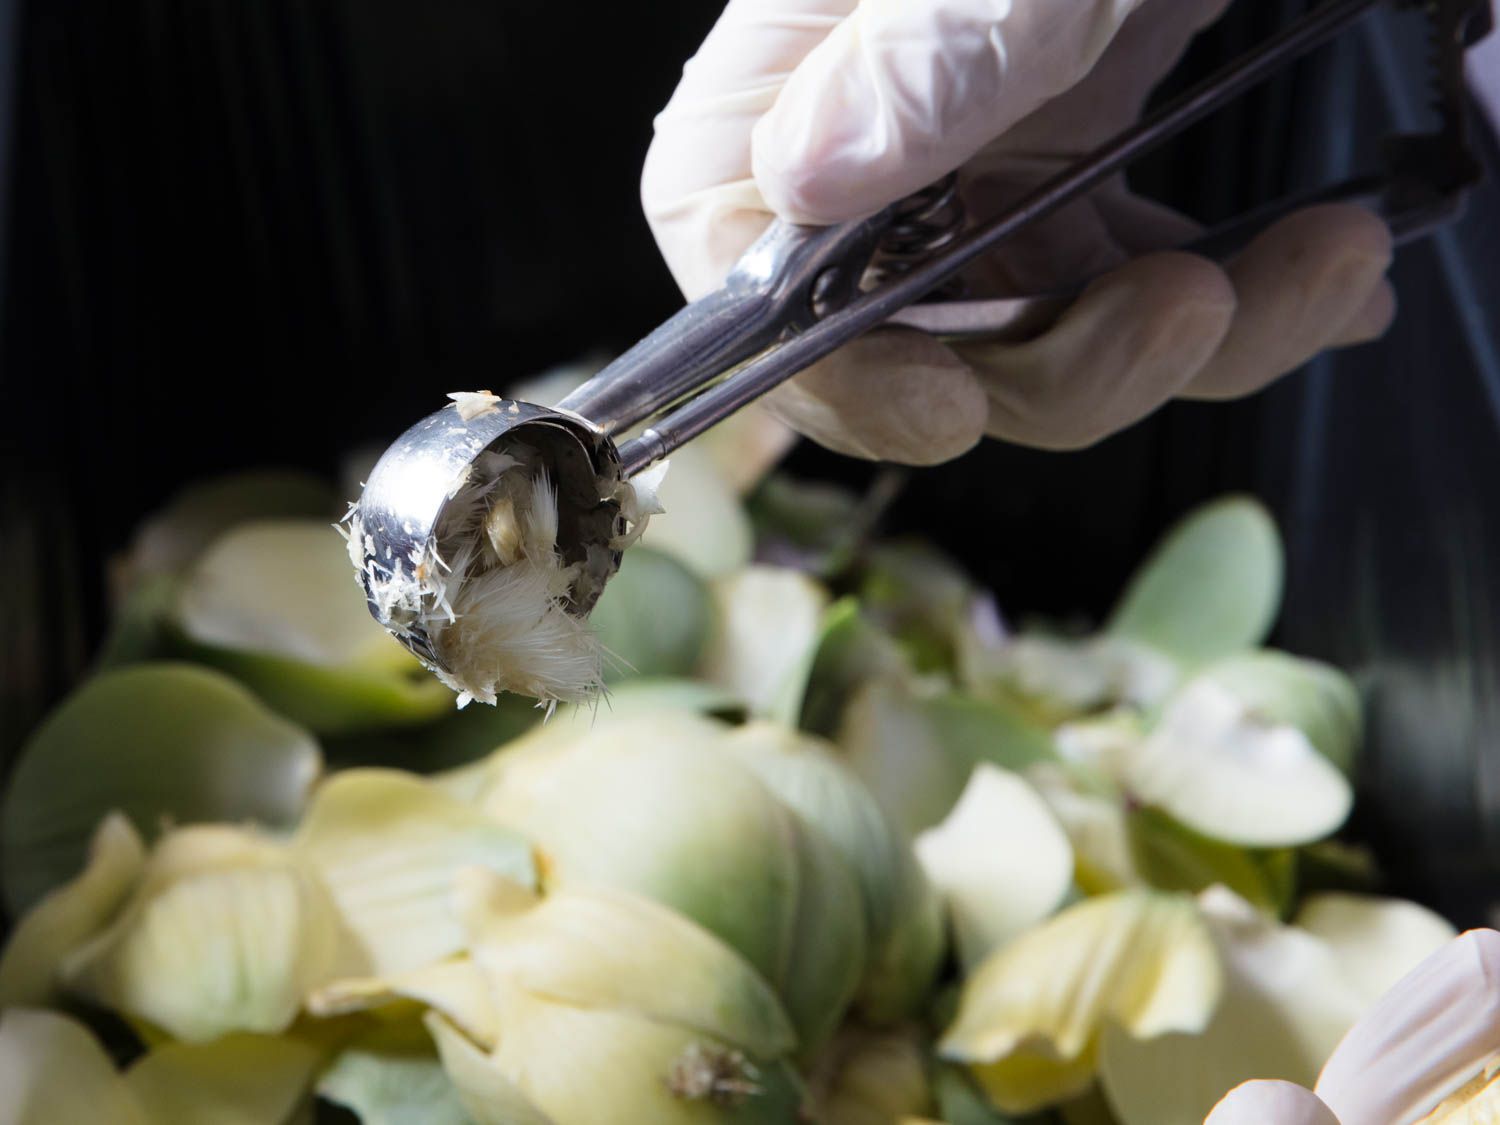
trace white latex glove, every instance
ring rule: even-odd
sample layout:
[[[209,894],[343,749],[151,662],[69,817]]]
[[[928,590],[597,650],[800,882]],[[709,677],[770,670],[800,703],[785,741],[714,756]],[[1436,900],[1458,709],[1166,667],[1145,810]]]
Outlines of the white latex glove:
[[[731,0],[658,120],[641,187],[646,213],[669,266],[690,299],[714,288],[774,215],[820,225],[866,215],[962,166],[960,184],[971,218],[986,218],[1052,171],[1126,127],[1195,33],[1218,16],[1228,0]],[[1263,234],[1226,267],[1180,252],[1141,253],[1185,242],[1196,228],[1181,216],[1133,196],[1117,179],[1010,242],[968,275],[972,291],[986,296],[1030,292],[1103,271],[1049,332],[1027,343],[943,345],[915,330],[881,329],[835,353],[768,397],[769,409],[823,445],[848,454],[915,464],[939,463],[967,450],[984,434],[1043,448],[1080,448],[1136,421],[1170,398],[1229,398],[1253,392],[1323,349],[1376,338],[1394,315],[1394,294],[1383,276],[1390,260],[1390,237],[1382,221],[1355,206],[1325,205],[1294,214]]]

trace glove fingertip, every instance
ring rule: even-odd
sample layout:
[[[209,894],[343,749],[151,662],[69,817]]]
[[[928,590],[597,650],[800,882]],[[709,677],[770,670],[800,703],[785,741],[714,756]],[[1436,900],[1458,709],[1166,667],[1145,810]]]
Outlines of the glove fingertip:
[[[1279,1080],[1257,1080],[1244,1083],[1230,1091],[1214,1108],[1203,1125],[1263,1125],[1272,1121],[1282,1125],[1338,1125],[1336,1118],[1326,1104],[1313,1093],[1293,1083]]]
[[[916,466],[938,465],[966,453],[983,437],[988,411],[988,398],[968,365],[949,349],[922,333],[887,329],[861,338],[801,374],[767,400],[772,411],[790,426],[827,448],[852,456]]]
[[[1396,316],[1398,302],[1394,287],[1387,279],[1381,278],[1360,310],[1329,344],[1333,347],[1348,347],[1379,340],[1390,327]]]
[[[1216,263],[1187,253],[1167,251],[1135,259],[1090,284],[1050,330],[1024,343],[981,343],[962,346],[959,353],[971,363],[990,398],[989,434],[1004,440],[1055,451],[1084,449],[1142,418],[1179,392],[1220,347],[1233,322],[1237,302],[1232,285]]]
[[[758,121],[752,133],[752,165],[755,182],[766,202],[777,215],[790,222],[813,225],[828,225],[870,215],[905,191],[892,186],[892,170],[886,167],[889,154],[870,151],[871,143],[852,128],[849,120],[825,123],[807,120],[805,110],[792,110],[779,115],[774,111]],[[911,179],[909,171],[899,178]]]

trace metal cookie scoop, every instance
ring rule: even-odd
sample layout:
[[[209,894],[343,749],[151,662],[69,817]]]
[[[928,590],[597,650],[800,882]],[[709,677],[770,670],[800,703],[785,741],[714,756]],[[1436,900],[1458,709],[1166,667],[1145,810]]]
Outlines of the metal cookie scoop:
[[[437,592],[455,560],[445,543],[444,522],[453,502],[475,475],[476,466],[485,452],[521,442],[544,456],[558,493],[557,549],[564,562],[584,567],[568,594],[578,615],[587,614],[619,564],[620,553],[609,546],[624,531],[617,494],[624,479],[615,447],[599,428],[577,416],[512,400],[499,400],[466,419],[454,406],[440,410],[412,426],[387,449],[373,469],[351,518],[350,547],[374,617],[422,660],[437,669],[450,670],[432,642],[428,618],[442,607],[425,604],[425,596]],[[595,546],[594,568],[589,568],[589,546]]]
[[[720,289],[689,305],[552,409],[498,398],[476,410],[449,405],[406,431],[378,461],[351,516],[350,552],[376,619],[441,676],[454,672],[433,632],[456,617],[445,586],[459,552],[482,533],[479,523],[452,515],[474,480],[518,453],[556,489],[555,551],[567,582],[555,595],[581,621],[617,567],[637,500],[629,482],[643,469],[844,344],[880,324],[901,324],[944,336],[1026,337],[1047,327],[1068,302],[1071,292],[1002,300],[930,300],[966,266],[1016,232],[1083,194],[1207,114],[1352,24],[1380,0],[1332,0],[1035,189],[1010,209],[965,231],[953,177],[863,220],[818,229],[775,222],[740,259]],[[1381,212],[1399,238],[1411,238],[1455,217],[1478,172],[1468,151],[1462,80],[1463,50],[1489,30],[1486,0],[1439,0],[1425,6],[1435,41],[1441,127],[1431,135],[1388,138],[1388,171],[1280,202],[1213,232],[1189,248],[1223,257],[1278,217],[1311,201],[1358,200]]]

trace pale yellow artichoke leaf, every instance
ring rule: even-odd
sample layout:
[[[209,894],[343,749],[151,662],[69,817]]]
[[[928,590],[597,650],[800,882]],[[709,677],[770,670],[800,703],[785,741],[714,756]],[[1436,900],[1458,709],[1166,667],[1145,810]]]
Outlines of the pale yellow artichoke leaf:
[[[221,668],[240,679],[278,711],[320,732],[347,732],[429,720],[452,709],[452,694],[372,619],[350,565],[349,553],[326,521],[270,520],[237,525],[215,541],[185,576],[174,610],[174,620],[194,658]]]
[[[936,1108],[929,1084],[924,1046],[912,1029],[874,1031],[848,1023],[819,1054],[808,1080],[813,1119],[826,1125],[884,1125],[921,1116]]]
[[[1060,763],[1042,762],[1026,768],[1022,774],[1042,798],[1066,834],[1074,854],[1074,881],[1084,894],[1097,895],[1147,885],[1136,864],[1130,836],[1128,810],[1124,797],[1106,779],[1085,775]]]
[[[836,854],[828,865],[810,849],[832,846],[799,829],[797,815],[732,755],[721,752],[725,727],[682,713],[667,713],[665,722],[644,715],[561,747],[502,754],[485,810],[534,841],[548,888],[591,885],[615,888],[651,897],[703,926],[744,956],[796,1011],[790,1013],[804,1037],[844,1000],[841,974],[858,968],[864,954],[863,919],[857,895],[848,917],[821,901],[804,917],[802,881],[844,866]],[[805,941],[799,934],[826,919],[818,941]],[[792,980],[809,980],[813,986],[792,994]],[[817,973],[808,959],[826,968]]]
[[[374,1045],[353,1044],[337,1057],[317,1082],[318,1095],[352,1111],[363,1125],[472,1125],[472,1121],[439,1058],[430,1047],[425,1050],[401,1050]]]
[[[234,1033],[209,1043],[170,1043],[154,1048],[129,1068],[123,1082],[138,1100],[153,1125],[266,1125],[288,1121],[312,1091],[313,1081],[327,1054],[321,1045],[291,1036],[272,1037]]]
[[[281,517],[305,517],[328,521],[336,517],[339,509],[330,486],[319,478],[297,472],[272,470],[235,474],[201,481],[185,488],[138,527],[122,567],[121,584],[129,586],[151,576],[176,575],[191,565],[214,540],[238,523]]]
[[[1054,741],[1059,758],[1084,776],[1116,780],[1121,774],[1124,761],[1147,732],[1147,717],[1136,711],[1125,708],[1114,709],[1073,719],[1058,726],[1054,732]]]
[[[733,573],[748,564],[753,550],[753,528],[733,486],[721,473],[702,443],[691,443],[672,453],[671,469],[664,477],[657,495],[663,513],[652,516],[641,543],[673,557],[704,579],[716,579]]]
[[[181,1040],[201,1043],[238,1030],[272,1034],[289,1027],[309,990],[340,971],[344,944],[335,907],[319,878],[290,852],[244,831],[215,826],[180,830],[168,836],[151,859],[133,894],[112,926],[65,958],[61,972],[69,988],[121,1013],[146,1022]]]
[[[1232,656],[1206,667],[1201,675],[1232,692],[1264,724],[1282,724],[1298,728],[1324,757],[1346,773],[1350,773],[1362,734],[1363,720],[1359,691],[1347,674],[1331,665],[1273,650],[1258,650]]]
[[[1293,920],[1295,926],[1326,941],[1333,949],[1341,969],[1355,989],[1372,1005],[1418,964],[1457,936],[1457,931],[1446,919],[1419,904],[1401,899],[1337,892],[1307,895]]]
[[[610,890],[561,888],[527,908],[515,909],[521,900],[494,886],[496,877],[478,868],[460,873],[454,893],[466,902],[459,910],[469,928],[468,943],[477,964],[492,976],[504,977],[528,990],[577,1007],[631,1012],[650,1019],[693,1029],[760,1056],[777,1057],[792,1050],[797,1038],[774,992],[738,953],[690,920],[644,897]],[[470,1036],[481,1042],[492,1041],[486,1036]]]
[[[993,1106],[1008,1114],[1027,1114],[1046,1106],[1056,1106],[1083,1095],[1094,1083],[1097,1064],[1097,1046],[1091,1042],[1076,1055],[1062,1056],[1045,1044],[1024,1046],[996,1061],[972,1066],[971,1071],[975,1081]]]
[[[1325,1103],[1309,1090],[1295,1083],[1282,1080],[1262,1079],[1244,1082],[1230,1091],[1215,1106],[1203,1125],[1341,1125]]]
[[[484,808],[502,788],[526,787],[528,777],[544,776],[558,760],[574,752],[589,753],[615,741],[627,746],[662,743],[694,748],[714,742],[729,728],[712,716],[726,710],[727,693],[710,685],[697,685],[714,694],[708,697],[667,690],[664,695],[652,686],[628,682],[612,690],[596,707],[560,706],[550,718],[469,765],[432,776],[428,780],[449,795]]]
[[[1245,846],[1274,847],[1308,843],[1333,833],[1345,820],[1353,803],[1353,790],[1347,778],[1296,725],[1263,719],[1246,700],[1209,676],[1190,681],[1166,706],[1157,725],[1146,738],[1134,744],[1120,762],[1123,784],[1137,800],[1159,806],[1183,824],[1207,837]]]
[[[1500,1120],[1500,1059],[1492,1059],[1481,1072],[1421,1120],[1417,1125],[1496,1125]]]
[[[325,481],[294,472],[261,471],[228,476],[192,484],[140,526],[127,553],[111,561],[109,578],[115,617],[96,661],[96,670],[131,663],[159,654],[166,646],[166,624],[176,599],[181,573],[191,565],[212,540],[239,522],[272,517],[308,517],[331,522],[341,508]]]
[[[490,1057],[493,1067],[512,1081],[525,1097],[560,1125],[637,1125],[704,1125],[727,1120],[755,1125],[783,1125],[798,1120],[803,1093],[799,1080],[785,1061],[754,1056],[693,1030],[659,1022],[630,1013],[578,1007],[554,1001],[520,988],[500,985],[502,1038]]]
[[[1474,929],[1449,942],[1410,971],[1363,1015],[1328,1058],[1314,1088],[1345,1125],[1364,1125],[1417,1119],[1472,1080],[1500,1050],[1500,932]]]
[[[1187,896],[1148,891],[1125,891],[1078,902],[989,956],[967,979],[957,1019],[940,1042],[944,1058],[970,1062],[995,1060],[1025,1042],[1049,1042],[1065,1057],[1085,1050],[1105,1018],[1125,1027],[1133,1036],[1147,1037],[1202,1028],[1215,1008],[1222,983],[1218,957],[1195,903]]]
[[[726,941],[772,982],[782,972],[795,903],[800,857],[795,818],[753,774],[717,749],[726,727],[691,715],[669,714],[628,719],[561,747],[502,755],[484,810],[535,843],[547,888],[587,885],[609,887],[644,895],[678,911]]]
[[[567,1125],[555,1121],[533,1104],[511,1079],[496,1066],[491,1057],[434,1010],[423,1018],[437,1047],[442,1067],[452,1084],[464,1110],[475,1125]],[[581,1058],[580,1065],[588,1065]]]
[[[975,769],[959,801],[942,824],[919,835],[914,846],[929,879],[945,898],[960,958],[970,969],[991,952],[1055,912],[1072,887],[1074,856],[1067,837],[1041,796],[1018,775],[983,763]]]
[[[613,713],[605,708],[597,712],[576,710],[569,704],[559,706],[550,718],[497,747],[490,753],[466,764],[430,775],[426,781],[447,795],[482,808],[489,795],[515,766],[535,755],[551,754],[585,738],[599,722],[609,722]]]
[[[1364,1008],[1364,1000],[1341,973],[1334,949],[1320,938],[1269,918],[1223,887],[1213,888],[1198,897],[1202,913],[1223,959],[1225,978],[1223,999],[1210,1021],[1197,1034],[1172,1034],[1149,1039],[1138,1039],[1113,1028],[1105,1030],[1100,1055],[1101,1082],[1123,1125],[1198,1125],[1227,1090],[1253,1078],[1284,1079],[1310,1088],[1321,1064]]]
[[[178,879],[238,867],[276,866],[293,861],[282,839],[272,833],[247,826],[225,823],[205,823],[169,828],[149,852],[131,899],[132,904],[138,904]]]
[[[180,625],[193,640],[220,648],[279,656],[325,667],[406,668],[412,659],[371,617],[352,577],[349,557],[327,522],[311,520],[260,520],[236,526],[214,540],[189,573],[176,607]]]
[[[625,685],[597,710],[561,707],[551,719],[502,747],[476,766],[483,770],[481,783],[466,783],[474,801],[487,809],[490,803],[503,804],[516,793],[529,793],[532,786],[547,786],[555,768],[576,758],[654,750],[665,746],[694,752],[715,744],[732,728],[698,707],[680,705],[680,700],[660,701],[648,690],[645,698],[638,698],[633,685]]]
[[[461,925],[448,906],[455,872],[476,864],[532,885],[536,875],[528,842],[477,809],[418,777],[392,770],[356,769],[337,773],[318,788],[293,845],[328,887],[349,931],[366,958],[373,976],[398,974],[459,952],[464,946]]]
[[[800,711],[804,683],[816,650],[824,613],[830,602],[829,592],[812,578],[796,570],[754,565],[717,579],[711,586],[718,618],[704,654],[701,671],[704,678],[737,694],[754,713],[796,721],[797,714],[778,714],[778,709]]]
[[[486,974],[466,956],[434,963],[387,977],[348,978],[334,981],[317,989],[307,1000],[308,1011],[315,1016],[329,1017],[373,1010],[404,1001],[411,1001],[437,1011],[472,1040],[484,1046],[492,1046],[498,1037],[497,1018]]]
[[[104,928],[128,895],[143,866],[145,851],[139,836],[124,815],[112,812],[101,822],[92,839],[86,867],[74,880],[50,892],[18,923],[0,958],[0,1008],[39,1005],[56,1000],[58,968],[66,955]]]
[[[977,693],[1019,700],[1040,717],[1053,723],[1118,705],[1143,710],[1153,707],[1170,693],[1181,677],[1180,665],[1152,647],[1121,637],[1107,635],[1073,638],[1028,633],[1006,639],[982,650],[971,645],[966,654],[966,673]]]
[[[561,704],[551,711],[520,695],[503,695],[496,706],[456,710],[436,725],[388,735],[381,741],[390,748],[382,759],[362,762],[366,765],[388,764],[418,772],[449,794],[472,803],[482,803],[497,757],[541,735],[566,743],[625,718],[647,714],[678,712],[737,722],[745,716],[745,704],[721,687],[686,678],[635,676],[612,685],[588,703]]]
[[[321,766],[320,748],[307,732],[272,713],[240,685],[213,670],[178,663],[148,663],[99,674],[87,681],[50,714],[22,749],[0,806],[0,860],[7,905],[17,914],[82,868],[89,842],[101,820],[112,811],[123,812],[143,836],[156,836],[163,822],[253,820],[278,828],[295,822]]]
[[[101,1046],[84,1026],[57,1012],[18,1007],[0,1012],[0,1120],[7,1125],[73,1125],[80,1122],[107,1122],[111,1125],[155,1125],[132,1093]]]
[[[1092,1056],[1102,1034],[1116,1030],[1130,1042],[1180,1032],[1191,1034],[1206,1026],[1218,1003],[1223,984],[1218,952],[1193,900],[1183,895],[1128,890],[1077,903],[989,955],[966,980],[957,1017],[939,1044],[941,1056],[952,1061],[971,1063],[994,1103],[1006,1112],[1029,1112],[1083,1089],[1094,1071]]]

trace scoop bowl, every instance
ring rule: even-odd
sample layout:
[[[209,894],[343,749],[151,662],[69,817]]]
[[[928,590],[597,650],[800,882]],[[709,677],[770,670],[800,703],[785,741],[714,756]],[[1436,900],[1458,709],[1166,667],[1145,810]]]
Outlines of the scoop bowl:
[[[617,448],[599,427],[571,412],[493,396],[478,408],[454,403],[418,421],[393,442],[376,463],[348,515],[350,552],[372,616],[430,668],[448,672],[428,632],[427,621],[436,610],[431,589],[434,568],[445,568],[455,546],[445,539],[445,517],[481,458],[520,440],[541,454],[557,490],[558,508],[557,548],[566,563],[587,563],[571,595],[570,612],[586,615],[619,565],[621,554],[608,545],[622,533],[623,521],[615,496],[623,479]]]

